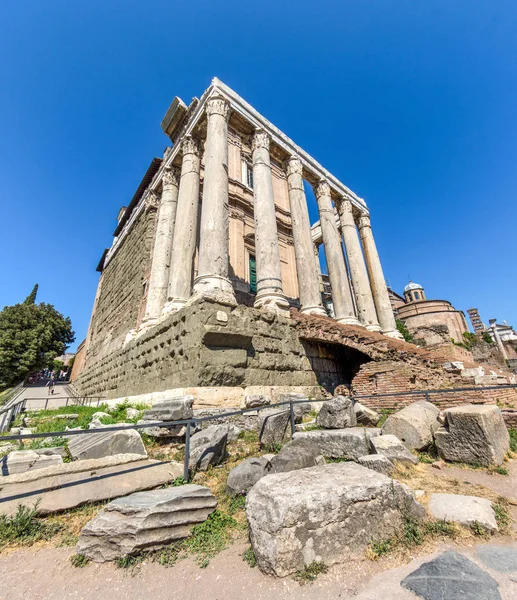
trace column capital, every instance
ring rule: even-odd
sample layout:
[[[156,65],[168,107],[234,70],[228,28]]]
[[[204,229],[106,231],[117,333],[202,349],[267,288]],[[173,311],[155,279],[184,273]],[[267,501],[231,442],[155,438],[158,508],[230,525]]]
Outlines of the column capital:
[[[252,152],[259,148],[264,148],[269,151],[270,145],[270,141],[271,139],[269,135],[265,130],[261,129],[257,129],[253,135],[252,140]]]
[[[229,116],[230,104],[224,97],[220,96],[215,96],[208,99],[206,103],[206,112],[208,117],[211,117],[213,115],[218,115],[222,116],[227,120]]]
[[[370,216],[364,213],[363,212],[359,218],[358,217],[357,223],[359,228],[371,227],[370,218]]]
[[[176,167],[167,166],[164,170],[162,178],[162,185],[167,186],[172,185],[178,187],[180,179],[180,170]]]
[[[160,203],[160,199],[158,194],[153,190],[148,190],[145,200],[145,211],[155,210],[159,209],[158,208]]]
[[[326,196],[330,197],[331,193],[330,183],[326,180],[323,179],[318,182],[319,183],[315,186],[314,191],[317,199],[321,197]]]
[[[199,155],[199,144],[197,140],[190,135],[186,135],[183,139],[182,144],[182,148],[183,154],[192,154]]]
[[[303,166],[299,158],[295,156],[290,156],[285,162],[285,169],[288,177],[294,174],[302,175],[303,170]]]

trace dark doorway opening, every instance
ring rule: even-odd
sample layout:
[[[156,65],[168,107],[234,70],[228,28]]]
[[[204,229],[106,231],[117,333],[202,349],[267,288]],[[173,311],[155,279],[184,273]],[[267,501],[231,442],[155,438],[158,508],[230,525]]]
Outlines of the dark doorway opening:
[[[358,350],[338,344],[323,343],[317,342],[310,342],[306,340],[301,340],[314,372],[317,378],[318,383],[332,394],[338,385],[350,385],[353,379],[358,372],[362,364],[369,362],[372,359]]]

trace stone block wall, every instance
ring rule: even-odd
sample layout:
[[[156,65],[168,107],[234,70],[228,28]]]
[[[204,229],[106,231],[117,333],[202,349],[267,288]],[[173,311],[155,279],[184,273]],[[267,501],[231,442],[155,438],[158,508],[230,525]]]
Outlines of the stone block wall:
[[[139,215],[124,241],[104,269],[101,288],[91,326],[91,337],[87,353],[87,366],[90,366],[109,354],[115,349],[121,347],[128,332],[137,326],[144,305],[146,292],[144,282],[148,279],[151,251],[153,242],[156,216],[156,210],[144,211]]]

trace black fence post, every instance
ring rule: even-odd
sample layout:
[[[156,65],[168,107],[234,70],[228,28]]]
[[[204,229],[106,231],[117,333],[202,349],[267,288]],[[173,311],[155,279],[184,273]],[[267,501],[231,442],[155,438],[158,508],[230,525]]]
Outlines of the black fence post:
[[[291,400],[290,405],[290,414],[291,432],[292,436],[294,436],[295,430],[295,418],[293,406],[293,402]]]
[[[69,398],[67,397],[65,406],[68,406]]]
[[[183,478],[187,483],[189,479],[189,470],[190,448],[190,435],[191,423],[189,420],[186,425],[185,444],[184,470]]]
[[[47,398],[45,403],[45,407],[44,410],[46,410],[48,405],[48,398]]]
[[[430,402],[430,395],[428,391],[426,389],[425,394],[425,400],[428,402]]]

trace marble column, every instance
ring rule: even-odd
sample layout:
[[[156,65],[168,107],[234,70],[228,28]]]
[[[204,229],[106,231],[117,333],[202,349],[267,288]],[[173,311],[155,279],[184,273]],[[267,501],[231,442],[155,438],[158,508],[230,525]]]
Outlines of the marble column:
[[[378,321],[374,301],[362,252],[359,238],[353,214],[353,206],[350,200],[346,199],[342,199],[337,205],[338,212],[340,219],[343,238],[348,259],[349,268],[357,309],[358,317],[361,324],[371,331],[381,331]]]
[[[338,322],[346,324],[360,325],[355,315],[347,270],[344,258],[341,239],[337,226],[331,198],[330,184],[322,179],[315,188],[315,193],[318,205],[324,247],[332,294],[335,317]]]
[[[206,105],[207,121],[207,134],[205,152],[204,177],[199,249],[198,274],[194,282],[194,294],[205,297],[209,296],[223,303],[236,304],[233,288],[228,276],[229,272],[229,211],[228,188],[228,128],[229,104],[223,97],[215,97],[208,100]]]
[[[167,298],[169,276],[174,228],[178,200],[179,182],[180,171],[174,167],[165,167],[162,179],[162,193],[157,218],[148,291],[143,327],[153,325],[161,314]]]
[[[398,332],[393,311],[389,297],[381,264],[371,228],[369,215],[363,214],[358,221],[358,226],[363,248],[365,259],[378,318],[382,332],[386,335],[394,338],[403,339],[402,335]]]
[[[266,308],[276,311],[286,311],[290,305],[283,293],[275,207],[269,149],[270,145],[270,137],[264,130],[256,130],[252,140],[252,150],[254,197],[255,247],[256,257],[257,285],[257,293],[254,305],[257,308]]]
[[[183,154],[177,208],[173,239],[168,289],[168,301],[164,308],[165,313],[181,308],[187,301],[191,294],[193,262],[196,246],[199,199],[200,171],[200,163],[198,142],[189,134],[182,140],[182,150]]]
[[[294,246],[301,312],[311,314],[327,315],[321,303],[320,283],[314,263],[314,247],[312,241],[308,209],[303,181],[301,161],[295,157],[289,157],[286,167]]]

